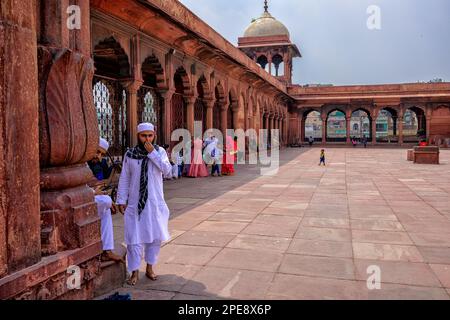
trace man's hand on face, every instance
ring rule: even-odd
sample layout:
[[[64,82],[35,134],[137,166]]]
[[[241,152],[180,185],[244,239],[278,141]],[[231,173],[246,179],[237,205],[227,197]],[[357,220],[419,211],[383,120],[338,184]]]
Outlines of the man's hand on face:
[[[146,150],[150,153],[152,153],[154,151],[154,147],[152,143],[148,142],[147,141],[144,145]]]

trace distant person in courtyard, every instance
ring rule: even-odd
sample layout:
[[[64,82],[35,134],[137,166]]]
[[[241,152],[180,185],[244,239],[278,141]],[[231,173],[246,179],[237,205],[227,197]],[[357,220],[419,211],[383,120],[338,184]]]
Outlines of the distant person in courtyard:
[[[221,171],[221,161],[223,157],[222,147],[219,143],[218,139],[216,137],[210,147],[211,152],[210,156],[212,160],[212,167],[211,176],[215,176],[216,172],[218,177],[222,176]]]
[[[319,167],[322,163],[325,166],[326,165],[325,160],[325,150],[323,149],[321,149],[320,158]]]
[[[95,197],[95,201],[97,205],[98,216],[100,217],[102,247],[103,249],[102,260],[110,260],[120,262],[124,262],[122,258],[114,253],[114,237],[112,217],[112,209],[115,214],[115,209],[111,197],[103,192],[104,184],[98,184],[94,189]],[[96,155],[92,160],[88,162],[91,169],[98,182],[108,178],[111,173],[112,167],[109,167],[105,158],[104,158],[109,148],[109,144],[105,139],[100,138],[99,144]]]
[[[137,126],[138,140],[137,146],[128,150],[124,157],[122,172],[119,183],[117,204],[119,205],[119,210],[124,216],[125,242],[127,246],[127,267],[131,275],[128,280],[127,284],[135,286],[139,278],[139,269],[144,252],[147,265],[145,275],[152,280],[158,280],[153,268],[157,262],[162,242],[169,240],[168,222],[170,213],[164,198],[163,183],[163,176],[169,174],[172,168],[165,150],[155,144],[156,135],[154,125],[150,123],[142,123]]]
[[[181,178],[183,173],[183,151],[182,149],[177,153],[176,157],[176,161],[175,162],[178,167],[178,178]]]
[[[364,146],[364,148],[367,148],[367,143],[368,141],[366,136],[364,135],[363,134],[362,142]]]
[[[239,151],[238,146],[238,137],[234,137],[234,148],[237,152],[237,161],[240,163],[244,161],[245,161],[245,153],[243,151]]]
[[[191,158],[191,164],[187,175],[190,177],[194,178],[201,177],[207,177],[209,176],[207,168],[205,163],[203,160],[203,141],[198,137],[196,137],[193,142],[194,147]]]
[[[309,147],[313,147],[312,146],[314,142],[314,140],[312,136],[310,136],[308,140],[309,144]]]
[[[356,147],[357,146],[357,142],[356,137],[353,137],[352,139],[352,143],[353,147]]]
[[[236,150],[234,141],[232,137],[227,135],[226,140],[225,149],[223,153],[222,167],[222,171],[221,174],[223,175],[232,176],[235,174],[234,165],[236,158],[237,151]]]

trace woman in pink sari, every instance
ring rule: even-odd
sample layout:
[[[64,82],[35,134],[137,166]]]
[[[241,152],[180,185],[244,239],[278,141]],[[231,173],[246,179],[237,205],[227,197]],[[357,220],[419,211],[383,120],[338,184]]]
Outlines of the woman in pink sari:
[[[226,175],[233,176],[235,172],[234,168],[234,164],[236,156],[235,156],[237,152],[235,144],[232,137],[227,135],[226,139],[226,143],[225,150],[223,154],[222,171],[222,175]]]
[[[197,177],[205,177],[209,176],[207,168],[203,160],[202,150],[203,144],[202,140],[198,138],[197,137],[194,141],[193,145],[194,145],[193,151],[191,157],[191,164],[188,172],[188,176],[196,178]]]

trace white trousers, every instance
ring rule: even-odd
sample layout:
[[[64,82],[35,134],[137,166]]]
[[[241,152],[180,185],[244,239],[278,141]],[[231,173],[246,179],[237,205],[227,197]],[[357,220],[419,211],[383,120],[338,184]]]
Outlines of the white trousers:
[[[103,246],[104,251],[110,250],[114,250],[114,244],[113,225],[111,211],[110,209],[112,205],[112,201],[110,197],[104,195],[95,196],[95,201],[97,205],[98,210],[98,214],[101,220],[101,238]]]
[[[127,245],[127,260],[128,264],[127,268],[130,273],[139,269],[142,259],[143,255],[143,251],[145,251],[145,259],[146,263],[152,266],[156,264],[158,259],[161,247],[161,241],[156,241],[151,243],[131,245]]]

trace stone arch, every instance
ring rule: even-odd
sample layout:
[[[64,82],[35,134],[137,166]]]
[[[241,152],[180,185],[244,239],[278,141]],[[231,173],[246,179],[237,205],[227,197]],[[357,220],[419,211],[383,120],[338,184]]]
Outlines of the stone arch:
[[[256,60],[256,62],[261,68],[266,70],[266,69],[268,65],[268,60],[267,56],[263,54],[264,55],[259,55]]]
[[[351,139],[355,138],[357,139],[361,139],[365,136],[368,140],[372,140],[372,124],[374,120],[372,117],[372,114],[369,109],[362,106],[358,106],[360,107],[355,107],[350,110],[350,132],[349,134]]]
[[[315,139],[313,140],[322,141],[322,110],[319,108],[308,108],[302,112],[301,131],[301,136],[304,141],[308,141],[311,136]]]
[[[346,142],[347,138],[346,117],[346,109],[339,107],[332,107],[328,109],[326,115],[326,125],[325,136],[327,142]]]
[[[207,79],[203,73],[199,78],[197,82],[197,88],[196,86],[197,94],[198,96],[203,99],[208,98],[211,96],[211,92],[210,85]]]
[[[103,39],[94,47],[93,54],[94,64],[96,69],[93,81],[93,87],[94,105],[97,111],[100,134],[110,142],[110,154],[117,155],[123,154],[129,144],[127,129],[127,93],[123,84],[123,80],[129,79],[131,70],[128,55],[121,45],[113,36]]]
[[[187,95],[190,91],[190,79],[188,74],[183,66],[179,66],[176,70],[173,77],[174,79],[175,92],[181,94]]]
[[[398,143],[398,136],[399,118],[399,108],[392,106],[385,106],[377,109],[377,117],[373,120],[376,121],[376,139],[377,143]]]
[[[186,103],[184,98],[190,91],[190,80],[188,75],[184,67],[180,66],[176,70],[173,77],[175,92],[172,97],[171,104],[171,109],[172,113],[171,118],[171,122],[172,130],[183,128],[187,128],[187,120]]]
[[[156,88],[163,88],[165,80],[164,79],[164,70],[159,60],[156,56],[152,54],[152,55],[146,57],[142,64],[141,68],[142,78],[144,81],[144,85],[149,87]]]
[[[419,105],[414,105],[410,106],[405,106],[403,114],[403,141],[407,143],[407,142],[411,142],[416,143],[422,138],[426,137],[428,133],[426,131],[426,107]]]
[[[114,37],[110,37],[101,41],[95,46],[93,51],[94,63],[97,75],[99,75],[117,79],[130,77],[130,67],[129,58],[126,52],[118,41]]]
[[[446,147],[450,147],[450,126],[447,124],[450,123],[450,104],[439,104],[432,107],[431,116],[429,127],[430,129],[429,135],[430,141],[433,144],[442,146]]]
[[[274,76],[279,77],[284,76],[284,62],[283,58],[280,54],[276,53],[272,58],[272,62],[274,67],[273,74]]]

